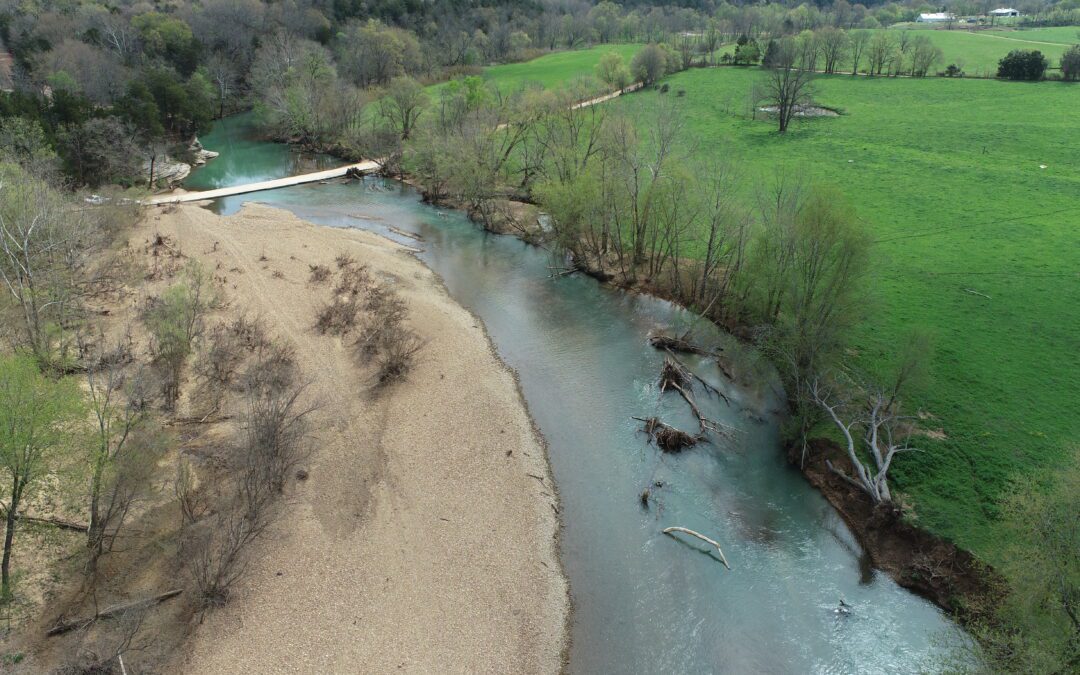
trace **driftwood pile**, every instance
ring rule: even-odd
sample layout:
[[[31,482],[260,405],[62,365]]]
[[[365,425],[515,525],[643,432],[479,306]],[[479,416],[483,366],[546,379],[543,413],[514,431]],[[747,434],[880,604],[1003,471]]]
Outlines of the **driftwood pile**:
[[[642,430],[663,452],[672,453],[677,453],[686,448],[694,446],[705,439],[700,435],[693,435],[664,423],[656,417],[644,418],[633,418],[644,423]]]
[[[658,447],[665,452],[677,452],[709,439],[709,434],[729,434],[734,429],[708,417],[702,412],[693,394],[693,386],[696,381],[708,392],[718,395],[727,402],[727,397],[721,392],[693,372],[669,352],[669,356],[664,360],[659,379],[659,388],[662,395],[669,391],[676,391],[686,403],[697,420],[699,428],[696,435],[678,429],[661,421],[657,417],[645,418],[634,418],[645,423],[643,430]]]

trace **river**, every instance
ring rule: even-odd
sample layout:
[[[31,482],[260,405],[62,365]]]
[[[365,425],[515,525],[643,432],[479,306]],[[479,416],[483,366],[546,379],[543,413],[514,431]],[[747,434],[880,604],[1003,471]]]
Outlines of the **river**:
[[[741,391],[723,379],[715,365],[688,359],[689,365],[728,394],[732,405],[700,392],[697,399],[708,414],[737,429],[730,439],[665,456],[649,443],[632,417],[658,415],[684,429],[694,429],[693,419],[677,397],[659,395],[656,383],[663,357],[645,341],[650,331],[693,327],[699,340],[737,350],[731,338],[667,302],[614,290],[580,275],[550,278],[551,254],[512,237],[486,234],[459,213],[423,204],[413,188],[371,177],[358,182],[300,186],[218,200],[215,209],[228,215],[250,200],[284,208],[312,222],[335,227],[362,227],[423,249],[417,255],[442,277],[452,297],[482,318],[502,359],[517,372],[527,404],[546,440],[562,507],[561,557],[570,582],[574,608],[569,670],[576,673],[701,672],[734,673],[905,673],[931,669],[942,636],[956,629],[941,611],[869,567],[852,534],[824,499],[782,458],[774,414],[778,402],[765,384]],[[231,153],[192,173],[190,187],[230,184],[206,182],[204,174],[225,158],[230,168],[215,175],[261,180],[290,174],[294,154],[244,139],[245,118],[225,121],[202,141],[208,149]],[[678,540],[660,533],[666,526],[690,527],[719,541],[733,568],[729,572],[701,542]],[[424,242],[402,239],[387,227],[418,233]],[[643,509],[639,497],[646,487],[652,490],[651,507]],[[849,614],[838,611],[841,598],[852,608]],[[232,138],[231,146],[218,145],[217,137]]]

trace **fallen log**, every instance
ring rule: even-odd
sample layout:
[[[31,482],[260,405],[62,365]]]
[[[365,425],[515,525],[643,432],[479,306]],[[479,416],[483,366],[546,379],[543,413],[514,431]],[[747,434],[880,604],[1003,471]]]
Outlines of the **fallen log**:
[[[36,517],[23,514],[16,514],[16,520],[32,523],[47,524],[63,529],[83,533],[89,532],[89,525],[75,522],[53,517],[46,518],[42,517]],[[7,511],[7,504],[0,504],[0,515],[6,517]]]
[[[664,334],[653,334],[648,337],[649,344],[655,348],[687,353],[709,356],[710,352],[692,343],[687,339],[687,335],[679,336],[672,336]]]
[[[667,350],[669,357],[681,371],[681,375],[683,380],[695,379],[709,392],[721,397],[730,407],[731,403],[725,394],[705,380],[679,360],[671,350]],[[727,375],[722,366],[721,370]]]
[[[706,542],[716,548],[722,562],[729,571],[731,567],[723,553],[719,543],[695,531],[681,527],[668,527],[663,530],[663,533],[674,537],[673,532],[681,532],[693,536]]]
[[[691,393],[685,388],[679,384],[672,382],[668,385],[677,391],[688,405],[691,411],[698,421],[701,434],[704,435],[708,430],[718,434],[731,433],[735,431],[733,427],[708,418],[702,413]]]
[[[415,240],[421,242],[425,241],[423,236],[416,233],[405,231],[393,226],[388,226],[388,229],[392,232],[401,236]]]
[[[148,607],[158,604],[181,594],[184,589],[174,589],[157,595],[131,602],[118,604],[108,607],[91,617],[86,617],[57,623],[46,632],[46,636],[54,636],[87,627],[97,620],[114,616],[130,610]]]
[[[82,533],[86,533],[89,529],[89,525],[66,520],[58,518],[45,518],[20,515],[16,518],[21,521],[51,525],[58,528]]]

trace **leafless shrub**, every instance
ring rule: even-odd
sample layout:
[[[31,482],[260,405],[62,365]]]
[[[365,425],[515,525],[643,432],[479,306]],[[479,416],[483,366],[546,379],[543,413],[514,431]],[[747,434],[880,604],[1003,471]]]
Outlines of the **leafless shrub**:
[[[336,256],[335,263],[338,269],[341,270],[354,265],[356,261],[350,254],[342,252]]]
[[[295,362],[295,350],[291,345],[272,342],[267,342],[255,348],[252,360],[239,379],[240,389],[249,395],[253,392],[282,391],[291,388],[298,378],[298,368]]]
[[[234,381],[238,369],[249,355],[270,345],[264,326],[259,320],[250,320],[245,316],[240,316],[231,322],[217,324],[209,332],[203,348],[192,366],[198,384],[192,395],[192,400],[197,410],[208,416],[217,411],[225,394]]]
[[[188,463],[181,461],[177,467],[177,473],[174,483],[174,491],[181,514],[181,528],[194,524],[206,514],[208,507],[203,491],[199,489],[196,481],[195,474]]]
[[[317,313],[316,328],[321,334],[344,335],[348,333],[357,325],[359,313],[367,295],[374,286],[374,282],[367,267],[362,265],[357,265],[351,260],[342,267],[339,261],[340,279],[335,286],[332,299]],[[337,256],[340,261],[344,256]]]
[[[232,503],[204,528],[203,534],[191,559],[192,572],[198,592],[199,605],[202,610],[226,604],[232,586],[243,574],[246,567],[245,548],[264,533],[273,520],[275,499],[283,489],[288,478],[308,455],[309,415],[316,407],[301,403],[307,385],[299,381],[293,350],[290,346],[270,343],[259,347],[239,381],[245,392],[246,408],[241,420],[242,431],[233,471],[236,483]],[[177,489],[192,495],[190,487],[178,475]],[[182,515],[192,522],[196,517],[193,512]]]
[[[329,280],[332,273],[328,266],[318,264],[313,265],[309,265],[310,274],[309,279],[309,283],[314,284],[322,284]]]
[[[377,387],[385,387],[404,380],[415,364],[415,358],[417,354],[424,346],[424,342],[412,331],[402,327],[384,334],[382,349],[377,358]]]
[[[244,460],[245,481],[267,486],[279,493],[298,464],[307,457],[308,451],[305,442],[309,430],[307,420],[314,407],[301,405],[300,400],[306,388],[303,383],[291,383],[283,387],[277,384],[278,378],[272,377],[247,390],[247,409],[244,416]]]
[[[192,574],[198,592],[197,603],[200,610],[223,606],[228,600],[232,586],[241,578],[246,569],[246,561],[243,554],[246,547],[263,534],[270,522],[268,501],[263,501],[255,510],[233,509],[219,515],[211,527],[206,528],[201,545],[194,553],[191,559]]]
[[[119,675],[126,670],[119,665],[122,658],[130,653],[144,650],[148,644],[146,638],[136,640],[142,628],[147,610],[147,606],[137,606],[111,617],[107,622],[98,622],[84,636],[72,660],[53,671],[54,675]],[[128,662],[127,669],[132,666]]]
[[[400,340],[404,322],[408,313],[406,303],[385,286],[377,286],[372,289],[365,304],[366,315],[363,321],[355,344],[359,355],[369,357],[386,349],[390,343]]]

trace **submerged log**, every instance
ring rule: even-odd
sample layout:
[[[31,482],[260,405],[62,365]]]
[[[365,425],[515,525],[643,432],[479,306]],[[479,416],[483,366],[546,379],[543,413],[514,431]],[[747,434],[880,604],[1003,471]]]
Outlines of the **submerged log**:
[[[649,344],[655,348],[678,352],[689,353],[708,356],[712,353],[693,343],[688,340],[688,333],[681,336],[672,336],[664,334],[653,334],[648,337]]]
[[[663,533],[673,537],[673,532],[681,532],[696,537],[706,542],[716,548],[722,562],[728,570],[732,570],[718,542],[695,531],[681,527],[668,527],[663,530]]]

